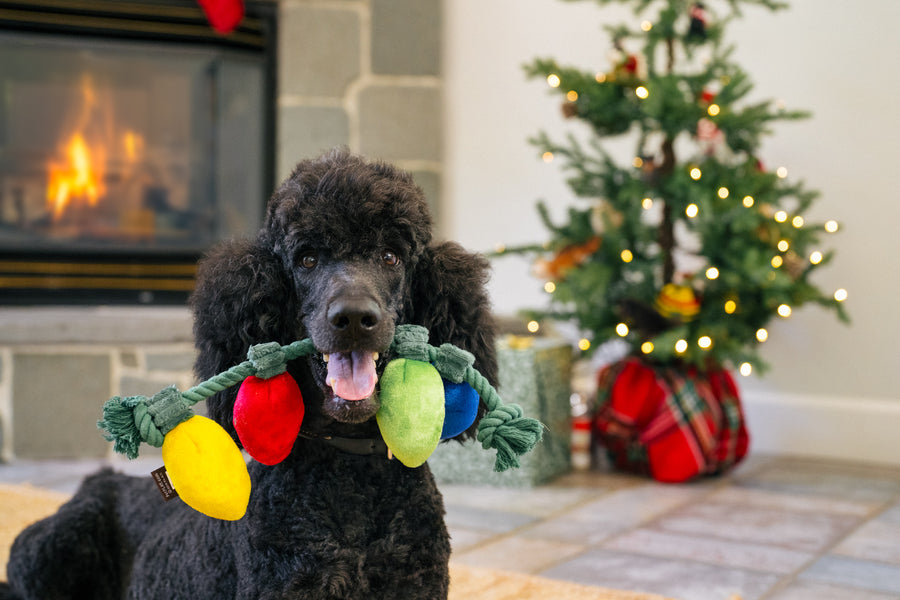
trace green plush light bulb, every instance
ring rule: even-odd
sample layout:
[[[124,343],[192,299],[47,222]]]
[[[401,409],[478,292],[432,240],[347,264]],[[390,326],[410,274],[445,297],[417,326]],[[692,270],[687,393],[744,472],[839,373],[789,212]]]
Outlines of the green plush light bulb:
[[[386,367],[380,379],[380,391],[381,407],[375,416],[384,441],[397,459],[407,467],[417,467],[424,463],[435,450],[440,439],[444,418],[444,390],[442,380],[437,370],[430,363],[402,358],[391,361]]]

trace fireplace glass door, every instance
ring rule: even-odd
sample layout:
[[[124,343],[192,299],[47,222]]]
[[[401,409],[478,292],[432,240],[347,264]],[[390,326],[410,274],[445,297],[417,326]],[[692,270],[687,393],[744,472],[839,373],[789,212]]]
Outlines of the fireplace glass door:
[[[7,249],[113,250],[118,251],[202,250],[224,235],[252,231],[258,226],[262,168],[262,72],[258,62],[219,50],[41,37],[40,43],[18,34],[0,35],[0,187],[0,247]]]

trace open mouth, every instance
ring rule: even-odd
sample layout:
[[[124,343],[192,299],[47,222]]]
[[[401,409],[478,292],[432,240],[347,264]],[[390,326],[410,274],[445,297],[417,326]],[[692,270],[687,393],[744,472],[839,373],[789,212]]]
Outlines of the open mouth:
[[[373,396],[378,379],[376,364],[379,357],[378,352],[362,351],[352,351],[350,352],[336,352],[328,354],[323,354],[322,358],[326,365],[326,383],[331,389],[335,397],[348,401],[361,401]]]
[[[378,390],[379,370],[383,358],[378,352],[370,350],[324,352],[316,356],[313,362],[324,398],[322,409],[324,413],[339,422],[350,424],[360,424],[372,418],[380,406]]]

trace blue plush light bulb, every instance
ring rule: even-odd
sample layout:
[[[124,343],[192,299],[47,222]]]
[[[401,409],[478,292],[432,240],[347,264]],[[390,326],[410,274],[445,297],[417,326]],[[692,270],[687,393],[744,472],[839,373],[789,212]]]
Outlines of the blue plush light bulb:
[[[445,413],[443,426],[440,439],[446,439],[454,437],[468,429],[475,421],[479,405],[479,397],[476,391],[466,382],[454,383],[443,379],[445,402]]]

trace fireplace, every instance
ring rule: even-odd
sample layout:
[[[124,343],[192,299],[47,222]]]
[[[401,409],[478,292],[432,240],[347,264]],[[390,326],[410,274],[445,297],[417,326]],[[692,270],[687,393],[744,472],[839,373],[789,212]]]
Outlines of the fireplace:
[[[24,0],[2,4],[0,15],[0,304],[183,303],[192,288],[196,259],[217,240],[258,230],[273,180],[275,3],[247,3],[247,16],[239,29],[226,37],[214,33],[193,1],[141,0]]]

